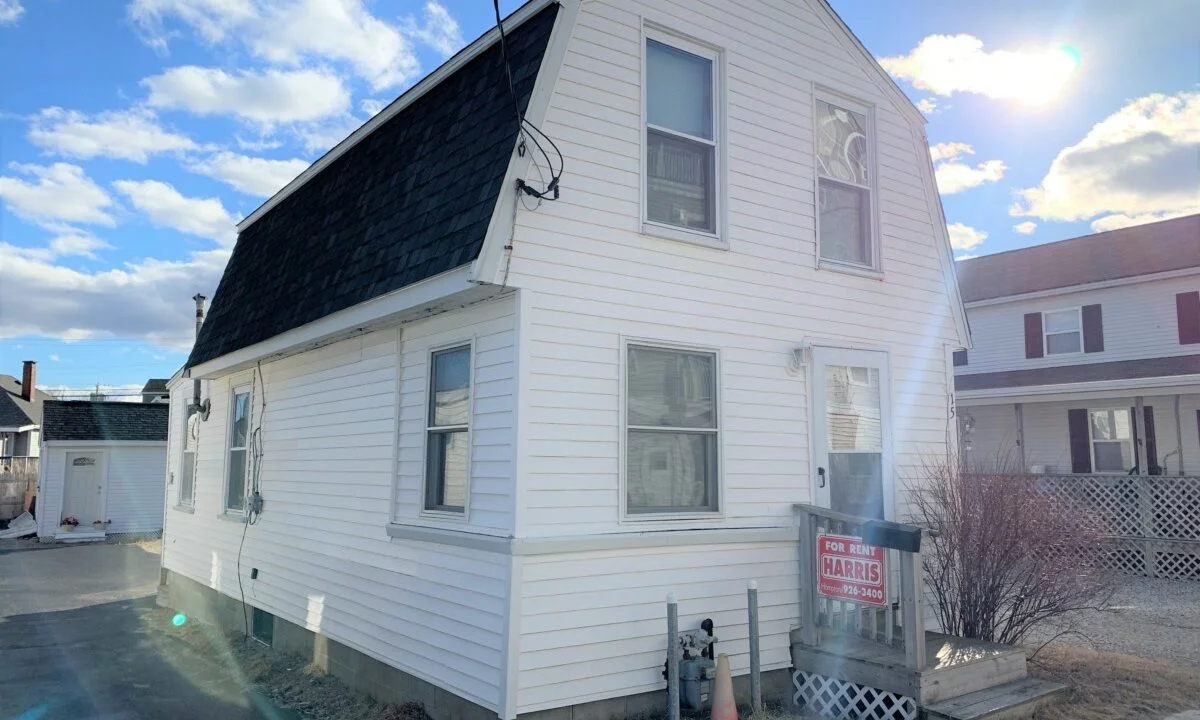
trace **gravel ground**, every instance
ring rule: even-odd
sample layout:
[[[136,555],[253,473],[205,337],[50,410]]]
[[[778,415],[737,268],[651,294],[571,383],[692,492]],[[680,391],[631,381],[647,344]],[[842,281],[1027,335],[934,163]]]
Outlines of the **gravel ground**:
[[[1053,628],[1046,628],[1027,640],[1026,644],[1035,647],[1058,632],[1067,631],[1057,642],[1080,645],[1102,651],[1120,653],[1200,667],[1200,582],[1130,577],[1121,587],[1105,609],[1097,611],[1084,611]]]

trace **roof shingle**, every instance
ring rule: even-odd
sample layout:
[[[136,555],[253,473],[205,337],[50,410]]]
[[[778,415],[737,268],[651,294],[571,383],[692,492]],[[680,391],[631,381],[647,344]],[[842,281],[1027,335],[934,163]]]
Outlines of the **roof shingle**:
[[[956,266],[963,301],[969,302],[1195,267],[1200,267],[1200,215],[1193,215],[959,261]]]
[[[125,402],[65,401],[49,400],[43,404],[42,438],[46,441],[167,441],[169,416],[169,405]]]
[[[498,42],[493,44],[373,131],[241,233],[187,363],[190,367],[248,346],[323,317],[473,261],[479,254],[515,143],[517,126]],[[507,33],[508,47],[519,108],[525,109],[559,8],[554,2]]]

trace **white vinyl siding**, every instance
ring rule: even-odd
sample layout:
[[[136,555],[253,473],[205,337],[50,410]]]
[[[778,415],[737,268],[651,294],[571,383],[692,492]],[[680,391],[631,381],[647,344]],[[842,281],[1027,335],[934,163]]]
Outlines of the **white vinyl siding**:
[[[427,382],[425,371],[431,348],[474,336],[476,350],[470,524],[456,527],[500,534],[511,534],[513,494],[512,461],[513,306],[510,298],[436,315],[403,328],[403,348],[396,328],[381,330],[261,365],[268,405],[262,417],[263,455],[260,484],[265,503],[260,522],[248,528],[241,568],[260,567],[259,579],[242,578],[248,601],[280,618],[305,627],[488,708],[499,710],[509,571],[509,560],[500,554],[440,544],[388,538],[386,528],[390,521],[420,522]],[[250,381],[248,372],[204,381],[214,403],[208,420],[200,425],[195,513],[168,512],[167,536],[176,539],[164,551],[164,566],[233,597],[238,597],[237,548],[244,526],[215,519],[224,501],[222,481],[232,386]],[[187,381],[172,390],[175,398],[192,392]],[[261,408],[261,393],[255,393],[253,410],[256,426]]]
[[[955,368],[958,375],[1045,367],[1200,354],[1196,345],[1179,345],[1175,297],[1176,293],[1195,290],[1200,283],[1200,277],[1188,276],[1078,292],[1065,291],[1052,297],[1025,299],[968,308],[973,345],[970,351],[969,365]],[[1025,353],[1023,316],[1027,313],[1084,306],[1098,303],[1103,307],[1104,352],[1048,356],[1027,360]]]

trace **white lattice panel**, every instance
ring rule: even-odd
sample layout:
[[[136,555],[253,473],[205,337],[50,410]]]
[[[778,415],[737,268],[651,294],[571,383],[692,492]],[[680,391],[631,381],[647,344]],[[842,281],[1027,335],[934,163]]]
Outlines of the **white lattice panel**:
[[[1103,566],[1126,573],[1173,579],[1200,580],[1200,477],[1075,475],[1038,477],[1038,488],[1056,498],[1064,512],[1087,514],[1098,521],[1106,534],[1118,539],[1115,545],[1098,552],[1094,560]]]
[[[793,698],[794,704],[819,716],[839,720],[918,720],[918,706],[912,698],[879,689],[796,669],[793,674],[793,682],[796,689]]]

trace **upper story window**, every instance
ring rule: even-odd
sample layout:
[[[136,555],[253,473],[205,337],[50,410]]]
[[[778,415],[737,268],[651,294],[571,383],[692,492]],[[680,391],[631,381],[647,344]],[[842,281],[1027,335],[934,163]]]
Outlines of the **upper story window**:
[[[872,207],[874,178],[871,169],[871,145],[873,140],[869,109],[844,100],[818,96],[815,105],[815,137],[818,201],[819,256],[821,260],[873,269],[878,269],[878,247],[874,240]]]
[[[717,399],[717,361],[714,353],[631,345],[627,348],[626,401],[627,426],[626,451],[626,511],[630,514],[668,514],[714,512],[718,510],[718,451],[719,429]]]
[[[717,54],[706,48],[656,33],[647,39],[644,82],[646,131],[646,222],[716,236],[718,226],[717,177],[718,169]]]
[[[1045,339],[1045,351],[1047,355],[1078,353],[1082,351],[1082,326],[1079,309],[1066,310],[1043,313],[1043,323]]]
[[[425,490],[425,510],[464,514],[467,497],[469,454],[469,429],[471,410],[471,345],[467,345],[434,352],[431,357],[426,448]]]
[[[243,512],[245,508],[246,492],[246,480],[249,461],[248,454],[250,435],[251,394],[249,387],[234,389],[231,406],[225,502],[225,511]]]

